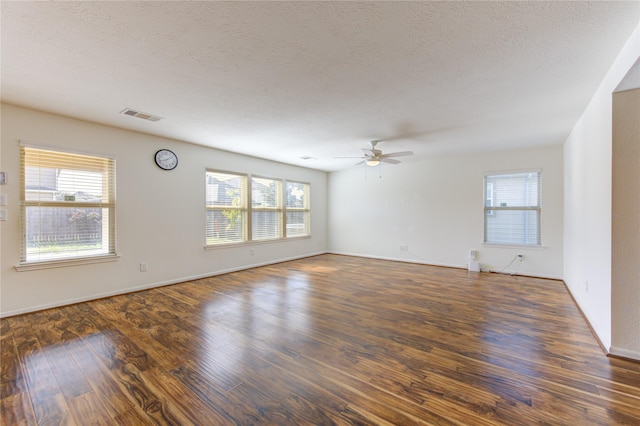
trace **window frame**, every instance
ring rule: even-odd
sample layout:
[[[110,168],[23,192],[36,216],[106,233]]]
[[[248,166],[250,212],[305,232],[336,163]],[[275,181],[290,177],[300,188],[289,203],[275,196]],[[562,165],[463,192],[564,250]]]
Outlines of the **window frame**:
[[[116,241],[116,160],[114,156],[100,153],[80,151],[63,147],[34,144],[21,140],[19,144],[20,164],[20,231],[19,264],[15,266],[16,270],[21,271],[69,266],[79,264],[98,263],[118,260]],[[41,258],[29,260],[27,222],[27,209],[34,208],[66,208],[89,209],[102,209],[107,211],[108,219],[102,223],[101,239],[107,238],[100,253],[80,253],[76,250],[61,250],[62,255],[45,256]],[[58,200],[36,199],[29,199],[27,193],[34,190],[27,188],[27,167],[35,167],[42,169],[65,170],[87,172],[99,170],[101,174],[103,188],[101,201],[77,201],[75,196],[71,199]],[[43,163],[35,158],[39,153],[48,153],[43,155],[49,158]],[[48,190],[53,193],[62,191],[57,188]],[[74,168],[74,160],[82,167]],[[44,192],[40,188],[37,192]]]
[[[528,169],[521,170],[485,173],[483,180],[483,196],[484,203],[483,214],[484,218],[483,237],[483,245],[489,246],[518,247],[536,249],[542,248],[542,169]],[[522,242],[509,242],[488,240],[488,220],[497,220],[500,211],[523,212],[536,212],[536,227],[535,234],[538,240],[532,243],[527,243],[524,234]],[[521,204],[511,205],[496,205],[495,187],[494,182],[488,182],[489,178],[494,178],[502,176],[509,176],[526,175],[535,173],[537,182],[537,198],[535,204],[525,202]],[[492,193],[487,193],[490,186]],[[490,200],[491,205],[487,205]]]
[[[254,242],[271,241],[281,239],[283,238],[285,224],[286,222],[283,216],[284,207],[283,206],[283,180],[279,179],[255,175],[251,175],[249,180],[250,182],[250,189],[248,224],[249,231],[248,234],[249,238],[248,241]],[[274,182],[276,186],[275,206],[254,206],[254,192],[253,183],[258,180],[262,180]],[[266,237],[258,238],[254,236],[255,229],[253,212],[275,213],[275,221],[277,228],[277,235],[274,237]]]
[[[290,180],[246,173],[233,172],[210,168],[205,168],[205,212],[209,211],[212,207],[207,205],[206,180],[210,173],[244,177],[243,185],[244,203],[244,235],[242,241],[221,242],[213,244],[209,243],[207,218],[205,213],[205,249],[212,249],[242,245],[248,245],[289,240],[299,238],[307,238],[311,237],[310,226],[310,183],[296,180]],[[276,182],[277,187],[276,206],[254,206],[253,199],[253,179],[261,179]],[[279,231],[278,236],[265,238],[255,238],[253,234],[255,224],[254,223],[253,212],[275,212],[278,223]],[[288,183],[302,184],[305,188],[305,204],[304,208],[287,207],[286,191]],[[301,211],[306,213],[304,234],[287,236],[287,215],[288,211]],[[221,206],[214,209],[219,210],[229,209],[225,206]]]
[[[304,182],[292,180],[285,180],[284,185],[284,215],[283,219],[284,223],[284,238],[290,239],[293,238],[301,238],[310,236],[310,185],[308,182]],[[287,212],[303,212],[305,215],[305,225],[303,234],[293,235],[288,235],[287,225],[289,225],[287,219]],[[288,207],[287,202],[288,184],[300,184],[304,186],[304,207]]]
[[[235,241],[223,242],[215,244],[209,244],[208,241],[207,231],[205,231],[205,247],[216,247],[233,245],[238,244],[242,244],[246,242],[250,231],[248,224],[248,218],[250,214],[249,201],[250,194],[247,193],[247,183],[250,179],[249,175],[241,173],[217,170],[210,169],[206,169],[205,174],[205,230],[207,226],[206,212],[215,211],[232,210],[239,211],[242,219],[241,227],[241,241]],[[226,205],[216,206],[211,206],[207,204],[207,180],[210,173],[214,174],[231,176],[241,178],[241,183],[240,206],[230,206]]]

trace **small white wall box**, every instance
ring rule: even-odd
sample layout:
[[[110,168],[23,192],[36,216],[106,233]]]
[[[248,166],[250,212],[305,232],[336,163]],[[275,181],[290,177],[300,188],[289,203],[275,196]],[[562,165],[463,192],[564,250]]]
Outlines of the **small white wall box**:
[[[469,261],[468,268],[469,271],[472,272],[480,272],[480,263],[475,261]]]

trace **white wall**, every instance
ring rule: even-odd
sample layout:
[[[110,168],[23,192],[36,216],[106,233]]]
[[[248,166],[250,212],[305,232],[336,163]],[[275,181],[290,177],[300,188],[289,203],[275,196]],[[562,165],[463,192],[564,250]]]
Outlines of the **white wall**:
[[[612,188],[612,337],[611,353],[632,358],[640,359],[640,146],[640,88],[613,94],[613,165]],[[636,67],[640,68],[640,62],[636,62]],[[640,87],[640,74],[637,86]]]
[[[568,287],[606,349],[611,346],[611,317],[612,311],[611,288],[611,262],[612,144],[612,93],[640,55],[640,25],[624,47],[564,144],[565,193],[564,234],[564,278]]]
[[[329,250],[333,252],[466,268],[470,249],[478,249],[478,260],[484,268],[498,271],[510,263],[514,256],[521,253],[525,255],[526,261],[504,271],[544,277],[562,278],[562,225],[563,197],[562,182],[563,170],[562,149],[560,145],[536,149],[466,155],[422,161],[406,161],[399,165],[382,166],[382,178],[378,178],[377,168],[368,168],[366,180],[364,166],[329,174]],[[545,249],[502,248],[483,246],[483,178],[486,173],[542,168],[542,243]],[[407,250],[401,250],[401,245],[407,245]]]
[[[3,316],[139,289],[242,268],[325,252],[327,220],[326,207],[327,173],[229,153],[190,144],[2,104],[1,154],[0,169],[7,172],[9,184],[2,187],[2,192],[8,195],[8,221],[1,222],[0,311]],[[120,261],[42,270],[17,272],[14,267],[19,261],[19,140],[66,148],[112,155],[117,159],[117,252],[121,256]],[[312,238],[307,238],[231,248],[204,249],[204,175],[206,167],[302,181],[311,183],[311,214]],[[179,167],[169,172],[160,170],[154,163],[153,155],[159,148],[169,148],[179,156]],[[139,272],[140,261],[148,262],[149,272]]]

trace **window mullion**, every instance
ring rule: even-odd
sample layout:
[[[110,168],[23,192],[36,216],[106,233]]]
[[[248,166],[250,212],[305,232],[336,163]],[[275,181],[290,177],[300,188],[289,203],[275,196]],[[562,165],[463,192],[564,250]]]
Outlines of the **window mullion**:
[[[287,184],[286,180],[283,184],[282,189],[280,196],[280,202],[282,207],[280,217],[282,223],[281,232],[281,238],[287,238],[287,212],[288,210],[286,200],[287,188]]]
[[[246,236],[247,241],[253,241],[253,199],[252,176],[248,174],[246,182],[246,200],[245,200],[247,208],[247,217],[245,226],[246,232],[247,238]]]

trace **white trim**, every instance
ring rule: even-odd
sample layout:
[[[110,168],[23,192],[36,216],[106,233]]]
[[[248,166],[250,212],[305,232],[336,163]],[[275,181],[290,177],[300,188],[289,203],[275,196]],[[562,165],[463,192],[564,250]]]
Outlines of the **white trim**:
[[[547,246],[541,245],[527,245],[511,244],[507,244],[487,243],[484,242],[480,245],[490,248],[514,249],[518,249],[539,250],[545,250]]]
[[[49,151],[80,155],[96,157],[102,157],[113,160],[117,159],[113,154],[109,154],[91,151],[78,150],[74,148],[55,146],[57,145],[50,145],[32,142],[23,140],[19,140],[19,146],[28,148],[45,150]]]
[[[508,170],[490,171],[484,173],[484,177],[499,175],[521,174],[528,173],[540,173],[540,177],[542,174],[543,168],[525,168],[523,169],[512,169]]]
[[[428,262],[423,260],[417,259],[406,258],[392,257],[363,254],[343,252],[334,251],[330,251],[327,253],[331,254],[349,256],[374,259],[394,261],[400,262],[417,264],[433,266],[453,268],[460,269],[466,269],[469,267],[465,264],[451,264]]]
[[[299,235],[301,236],[284,237],[280,237],[271,239],[259,240],[253,240],[238,242],[216,244],[208,245],[204,245],[203,248],[205,250],[210,250],[235,248],[251,246],[285,242],[290,241],[301,239],[309,239],[313,236],[309,235]]]
[[[155,283],[146,284],[112,292],[106,292],[92,295],[87,297],[75,298],[53,303],[40,305],[22,309],[18,309],[6,312],[0,312],[0,318],[4,318],[33,312],[85,302],[149,289],[159,287],[225,274],[279,263],[311,257],[328,253],[326,252],[316,252],[303,255],[291,257],[232,268],[169,280]]]
[[[640,351],[634,351],[622,348],[611,346],[609,352],[610,355],[618,356],[631,359],[640,361]]]
[[[585,309],[586,304],[582,300],[577,293],[573,291],[570,285],[565,281],[565,287],[574,299],[575,303],[580,310],[604,348],[611,348],[611,343],[607,337],[608,335],[602,333],[598,327],[598,323],[594,320],[590,312]]]
[[[489,273],[494,273],[506,275],[510,275],[516,277],[521,276],[545,279],[553,280],[558,281],[563,281],[563,278],[560,276],[535,273],[531,273],[526,271],[519,271],[515,273],[506,271],[501,272],[495,271],[489,271]]]
[[[19,272],[65,267],[88,264],[111,262],[120,260],[120,256],[116,254],[109,254],[111,255],[106,255],[69,259],[65,259],[36,262],[32,262],[16,265],[13,267]]]
[[[328,251],[327,254],[332,254],[366,258],[385,260],[433,266],[468,270],[468,264],[453,264],[433,262],[424,260],[381,256],[333,251]],[[481,272],[490,273],[500,273],[506,275],[521,276],[525,276],[537,278],[556,280],[562,281],[563,278],[559,276],[535,273],[531,273],[524,271],[519,271],[518,273],[514,274],[507,272],[500,272],[489,270],[484,270]]]

